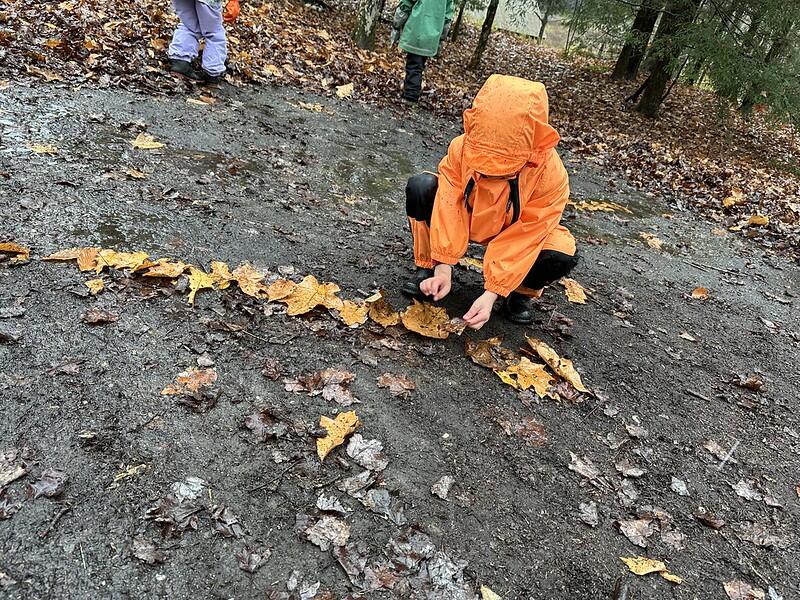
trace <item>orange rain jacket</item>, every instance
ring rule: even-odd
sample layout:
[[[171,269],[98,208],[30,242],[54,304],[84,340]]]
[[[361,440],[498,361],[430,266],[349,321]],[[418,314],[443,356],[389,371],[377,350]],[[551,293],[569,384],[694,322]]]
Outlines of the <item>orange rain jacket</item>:
[[[510,76],[491,75],[478,93],[471,108],[464,112],[465,133],[451,141],[447,155],[439,164],[438,187],[430,225],[411,219],[416,265],[430,269],[435,263],[456,264],[465,253],[470,241],[487,246],[484,257],[485,289],[505,297],[514,290],[531,295],[531,291],[520,286],[542,250],[549,249],[572,255],[576,252],[575,239],[559,222],[569,196],[568,175],[555,149],[560,136],[548,123],[548,99],[544,84]],[[515,221],[510,189],[517,175],[519,192],[519,215]]]

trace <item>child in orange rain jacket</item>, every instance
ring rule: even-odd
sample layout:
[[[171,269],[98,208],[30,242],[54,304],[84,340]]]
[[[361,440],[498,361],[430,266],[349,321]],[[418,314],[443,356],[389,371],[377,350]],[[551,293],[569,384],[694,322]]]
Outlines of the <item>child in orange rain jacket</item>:
[[[464,134],[452,140],[446,157],[439,163],[439,175],[423,174],[412,177],[406,186],[406,210],[412,230],[415,262],[418,268],[415,277],[403,286],[403,293],[413,296],[427,296],[436,301],[445,297],[451,290],[452,268],[465,253],[470,241],[486,246],[484,261],[485,290],[463,317],[469,327],[478,329],[489,320],[494,304],[499,297],[506,297],[505,313],[512,322],[526,324],[532,321],[528,297],[538,298],[546,285],[566,275],[577,263],[575,239],[559,221],[569,197],[568,175],[555,149],[560,137],[548,123],[548,98],[543,84],[509,76],[491,75],[478,93],[471,108],[464,112]]]

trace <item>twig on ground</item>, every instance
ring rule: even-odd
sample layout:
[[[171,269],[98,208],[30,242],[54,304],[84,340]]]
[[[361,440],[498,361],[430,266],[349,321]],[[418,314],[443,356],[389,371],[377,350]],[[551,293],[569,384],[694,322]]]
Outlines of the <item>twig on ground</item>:
[[[277,485],[288,472],[296,466],[301,460],[300,458],[296,458],[285,468],[280,472],[274,478],[267,482],[258,485],[248,490],[248,493],[253,493],[269,487],[273,485]]]
[[[738,439],[733,446],[724,457],[720,463],[717,467],[717,470],[720,471],[724,468],[727,463],[732,457],[734,453],[740,444]]]
[[[699,399],[709,402],[712,400],[706,396],[688,388],[684,391],[688,394]]]
[[[61,518],[68,512],[72,509],[72,504],[67,504],[62,507],[54,517],[43,531],[39,532],[39,537],[44,538],[48,536],[50,532]]]

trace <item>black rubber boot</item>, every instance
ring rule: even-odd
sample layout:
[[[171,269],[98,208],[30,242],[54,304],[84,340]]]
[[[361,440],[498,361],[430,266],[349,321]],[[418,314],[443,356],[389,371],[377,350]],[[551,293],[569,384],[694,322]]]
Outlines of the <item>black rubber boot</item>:
[[[212,75],[205,71],[201,69],[200,75],[202,83],[212,85],[218,84],[223,81],[224,77],[224,73],[217,75]]]
[[[194,81],[198,81],[202,80],[202,76],[195,70],[190,62],[184,60],[174,59],[170,59],[170,71],[174,74],[181,76]]]
[[[507,298],[504,307],[504,313],[507,319],[515,323],[525,325],[530,324],[533,319],[530,307],[530,299],[526,296],[512,291]]]
[[[423,298],[426,296],[420,291],[419,286],[422,281],[431,277],[435,274],[432,269],[418,268],[413,277],[403,285],[401,291],[404,295],[417,298]]]

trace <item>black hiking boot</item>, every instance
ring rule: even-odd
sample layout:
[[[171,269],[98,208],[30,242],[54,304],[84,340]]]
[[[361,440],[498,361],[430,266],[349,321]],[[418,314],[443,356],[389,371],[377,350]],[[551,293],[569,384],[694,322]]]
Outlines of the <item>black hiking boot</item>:
[[[223,81],[224,77],[224,73],[217,75],[212,75],[204,70],[201,70],[200,73],[201,83],[210,85],[214,85],[218,84]]]
[[[202,78],[200,74],[195,70],[190,62],[184,60],[174,59],[170,59],[170,72],[175,75],[194,81],[200,81]]]
[[[434,272],[432,269],[418,268],[412,278],[410,279],[402,286],[401,291],[406,296],[417,298],[423,298],[426,296],[420,291],[419,286],[421,282],[433,276]]]
[[[507,298],[504,307],[504,313],[507,319],[512,322],[523,325],[531,324],[533,317],[530,307],[530,299],[526,296],[512,291]]]

